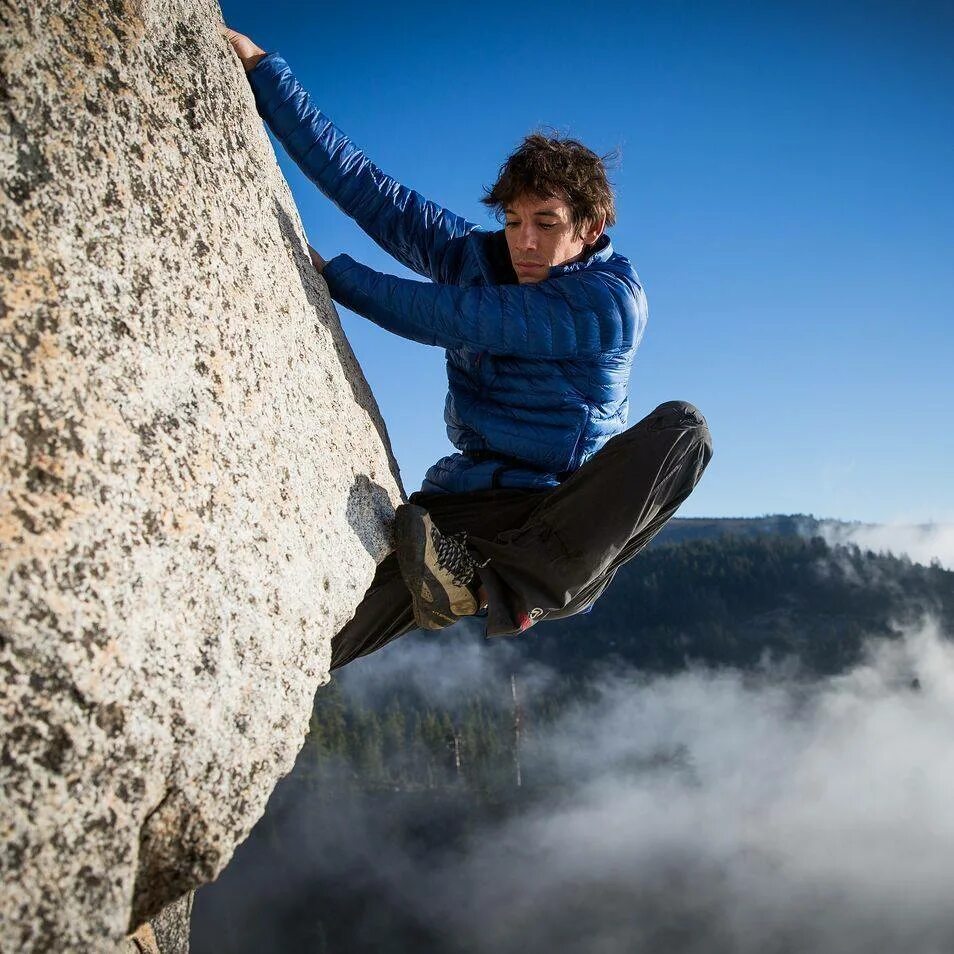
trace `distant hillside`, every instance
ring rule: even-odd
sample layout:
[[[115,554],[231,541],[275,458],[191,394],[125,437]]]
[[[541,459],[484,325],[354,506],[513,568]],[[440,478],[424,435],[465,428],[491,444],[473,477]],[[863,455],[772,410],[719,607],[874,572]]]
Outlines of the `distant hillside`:
[[[792,515],[776,514],[753,518],[673,518],[657,536],[652,544],[683,542],[696,539],[708,539],[730,535],[748,537],[769,535],[810,537],[818,534],[820,525],[837,521],[822,521],[811,515],[797,514]]]
[[[659,540],[623,568],[589,615],[544,624],[524,636],[527,654],[562,671],[574,671],[614,655],[645,670],[673,671],[692,661],[750,667],[764,658],[796,657],[807,667],[821,673],[837,672],[857,662],[863,638],[896,635],[902,625],[915,623],[928,612],[954,630],[954,573],[937,567],[914,564],[905,558],[862,551],[855,547],[831,547],[819,538],[799,535],[811,517],[772,517],[754,521],[678,521],[670,533],[683,543]],[[774,534],[760,530],[770,521],[777,521],[780,531]],[[740,529],[741,533],[726,533],[729,524]]]

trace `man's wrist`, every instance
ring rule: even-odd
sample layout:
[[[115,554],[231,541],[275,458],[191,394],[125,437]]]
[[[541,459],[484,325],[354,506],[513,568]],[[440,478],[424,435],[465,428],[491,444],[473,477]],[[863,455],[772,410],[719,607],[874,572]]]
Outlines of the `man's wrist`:
[[[268,55],[266,50],[257,50],[259,51],[242,59],[243,68],[248,75],[258,64],[263,59]]]

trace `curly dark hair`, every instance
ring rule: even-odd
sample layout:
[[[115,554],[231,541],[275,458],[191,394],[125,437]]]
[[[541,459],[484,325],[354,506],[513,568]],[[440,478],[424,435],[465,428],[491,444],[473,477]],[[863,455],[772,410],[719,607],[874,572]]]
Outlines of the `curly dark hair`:
[[[587,224],[599,222],[605,217],[607,227],[616,223],[614,195],[606,173],[606,162],[619,159],[616,150],[602,158],[577,140],[534,133],[527,136],[501,166],[496,183],[490,188],[486,188],[481,202],[494,210],[500,220],[504,210],[522,195],[533,195],[545,199],[556,197],[564,199],[570,207],[572,223],[578,232]]]

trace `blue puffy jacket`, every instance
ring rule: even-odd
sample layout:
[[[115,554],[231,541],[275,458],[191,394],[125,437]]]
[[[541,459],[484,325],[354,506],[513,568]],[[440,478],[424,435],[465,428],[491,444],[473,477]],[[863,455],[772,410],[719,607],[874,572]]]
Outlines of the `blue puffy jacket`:
[[[446,349],[449,387],[444,414],[450,441],[462,452],[440,459],[427,473],[422,490],[433,492],[460,492],[499,487],[543,488],[555,486],[626,426],[628,374],[647,319],[646,300],[630,261],[614,252],[606,234],[584,260],[551,269],[546,281],[518,285],[503,230],[487,231],[429,201],[384,174],[314,106],[280,55],[269,54],[248,74],[261,116],[304,173],[390,255],[434,284],[379,273],[342,254],[330,260],[323,273],[334,301],[403,337]]]

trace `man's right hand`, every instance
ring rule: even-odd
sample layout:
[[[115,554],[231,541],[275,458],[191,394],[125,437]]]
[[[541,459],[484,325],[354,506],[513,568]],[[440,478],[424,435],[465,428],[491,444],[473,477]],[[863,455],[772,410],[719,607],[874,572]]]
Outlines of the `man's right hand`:
[[[309,244],[307,246],[310,258],[315,268],[319,274],[323,274],[324,269],[328,262]]]
[[[250,72],[266,54],[266,51],[257,46],[251,39],[222,24],[219,31],[226,38],[241,61],[246,73]]]

